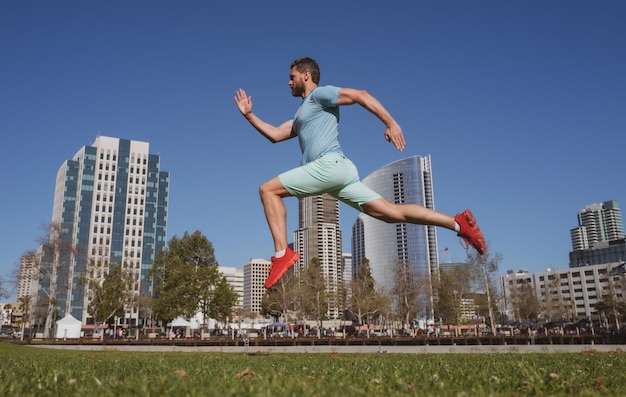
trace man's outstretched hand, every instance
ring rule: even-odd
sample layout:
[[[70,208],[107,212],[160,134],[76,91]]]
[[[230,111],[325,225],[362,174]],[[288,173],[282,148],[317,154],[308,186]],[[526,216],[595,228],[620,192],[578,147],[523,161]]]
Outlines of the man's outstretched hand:
[[[252,112],[252,97],[247,95],[243,89],[239,89],[236,93],[234,100],[238,108],[242,115],[247,116]]]
[[[405,141],[402,130],[399,125],[396,124],[388,128],[385,131],[385,139],[389,142],[393,143],[396,149],[403,152],[405,145]]]

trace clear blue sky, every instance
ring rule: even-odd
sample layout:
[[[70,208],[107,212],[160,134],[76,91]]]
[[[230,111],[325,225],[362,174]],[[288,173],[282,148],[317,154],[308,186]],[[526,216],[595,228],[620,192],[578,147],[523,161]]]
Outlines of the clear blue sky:
[[[300,162],[296,140],[272,146],[240,116],[232,100],[236,89],[243,88],[253,97],[255,114],[276,125],[292,117],[301,100],[291,97],[288,84],[289,64],[296,57],[311,56],[320,62],[323,83],[369,90],[386,106],[404,129],[408,148],[401,154],[383,139],[384,127],[375,117],[357,106],[342,108],[341,139],[344,150],[359,168],[362,177],[392,161],[412,155],[432,155],[436,210],[451,214],[472,208],[493,250],[502,254],[501,270],[523,268],[532,271],[567,267],[571,247],[569,229],[577,224],[576,213],[588,204],[616,199],[626,207],[626,1],[325,1],[308,2],[262,1],[211,2],[207,1],[55,1],[3,2],[0,9],[0,126],[3,148],[0,164],[5,176],[0,200],[0,273],[6,278],[24,252],[35,247],[51,217],[56,173],[62,162],[102,135],[150,142],[150,152],[161,155],[162,169],[171,172],[168,238],[199,229],[214,245],[219,265],[239,267],[250,258],[270,258],[273,248],[256,191],[260,183]],[[461,261],[466,257],[454,233],[439,229],[439,247],[451,249],[441,260]],[[341,206],[341,223],[347,252],[356,211]],[[297,199],[288,200],[290,234],[297,226]]]

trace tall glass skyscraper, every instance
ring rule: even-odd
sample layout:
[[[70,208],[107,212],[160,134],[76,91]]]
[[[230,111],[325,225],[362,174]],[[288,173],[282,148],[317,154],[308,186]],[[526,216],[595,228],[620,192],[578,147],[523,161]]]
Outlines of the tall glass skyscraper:
[[[160,170],[160,157],[149,153],[149,143],[101,136],[92,145],[81,148],[71,160],[66,160],[58,170],[52,220],[58,228],[52,237],[67,242],[72,246],[71,250],[57,251],[57,259],[52,256],[53,249],[44,250],[41,261],[45,271],[39,286],[39,301],[52,297],[56,302],[57,319],[69,314],[86,323],[89,316],[87,311],[90,295],[81,279],[88,275],[92,279],[103,280],[111,265],[118,264],[135,279],[133,291],[137,296],[149,296],[152,292],[148,274],[157,253],[165,247],[166,241],[169,173]],[[141,325],[139,308],[127,308],[125,323]]]
[[[379,289],[385,292],[393,291],[394,284],[394,269],[397,263],[404,263],[417,277],[427,282],[419,284],[428,286],[427,299],[420,303],[421,311],[420,315],[426,318],[432,317],[432,279],[438,277],[438,256],[436,227],[403,223],[397,224],[389,224],[375,219],[364,214],[360,214],[353,226],[352,240],[353,272],[355,276],[364,258],[369,260],[372,275]],[[434,210],[434,203],[430,157],[413,156],[383,166],[363,179],[363,183],[377,192],[390,202],[398,204],[418,204]]]

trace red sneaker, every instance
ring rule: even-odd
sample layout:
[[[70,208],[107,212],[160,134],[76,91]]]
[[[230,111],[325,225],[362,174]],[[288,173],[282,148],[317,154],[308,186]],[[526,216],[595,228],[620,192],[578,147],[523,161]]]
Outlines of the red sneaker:
[[[475,248],[479,254],[483,255],[486,250],[486,245],[484,237],[476,222],[474,217],[470,210],[466,209],[465,211],[456,215],[455,220],[460,226],[460,230],[457,235],[462,238],[465,243],[464,248],[467,249],[469,245]]]
[[[279,258],[272,256],[271,259],[272,265],[268,276],[263,286],[268,289],[278,282],[283,275],[295,264],[300,257],[300,255],[288,248],[286,249],[285,255]]]

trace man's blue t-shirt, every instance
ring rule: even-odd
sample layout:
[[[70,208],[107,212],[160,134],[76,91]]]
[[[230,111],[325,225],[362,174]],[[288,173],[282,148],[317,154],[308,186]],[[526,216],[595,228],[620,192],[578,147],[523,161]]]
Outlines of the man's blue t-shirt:
[[[338,137],[339,108],[337,104],[340,88],[333,86],[322,86],[316,88],[304,99],[302,104],[295,114],[292,127],[298,137],[302,154],[301,165],[308,163],[317,159],[321,156],[328,153],[336,153],[343,154],[342,150],[339,144]]]

